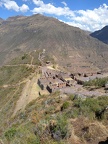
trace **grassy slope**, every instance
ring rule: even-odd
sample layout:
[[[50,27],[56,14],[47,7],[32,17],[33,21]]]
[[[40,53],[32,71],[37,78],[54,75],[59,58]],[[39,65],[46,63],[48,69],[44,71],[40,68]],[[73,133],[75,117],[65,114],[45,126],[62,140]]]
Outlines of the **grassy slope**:
[[[16,143],[18,142],[22,144],[24,143],[31,144],[31,143],[36,144],[58,144],[58,143],[62,144],[69,143],[71,144],[73,141],[73,144],[79,143],[95,144],[99,142],[100,140],[104,140],[107,136],[108,131],[107,114],[105,114],[103,120],[100,121],[96,120],[94,110],[103,108],[106,105],[108,105],[108,97],[100,98],[96,100],[94,99],[88,99],[85,101],[73,100],[72,97],[74,96],[69,96],[64,100],[59,98],[60,93],[55,93],[48,96],[47,97],[43,95],[41,96],[36,100],[27,105],[26,110],[23,112],[18,113],[14,119],[10,119],[10,127],[8,127],[5,131],[5,136],[2,135],[2,139],[7,143],[7,141],[11,143]],[[58,142],[51,137],[51,131],[50,126],[51,123],[55,123],[56,127],[56,128],[52,126],[53,132],[59,131],[66,136]],[[62,105],[64,107],[62,111],[61,110]],[[46,100],[48,104],[46,106]],[[79,107],[79,104],[81,104],[81,107]]]
[[[2,135],[6,129],[10,127],[12,125],[9,122],[13,113],[16,103],[20,96],[23,88],[25,85],[26,79],[32,74],[30,73],[34,73],[34,67],[29,67],[29,65],[27,66],[26,64],[30,64],[31,59],[29,55],[25,54],[27,55],[24,55],[11,61],[9,64],[0,68],[0,137],[2,137]],[[36,65],[35,68],[37,67]]]
[[[42,95],[37,99],[27,105],[25,111],[19,111],[15,117],[12,116],[16,103],[20,96],[23,88],[25,84],[24,80],[29,77],[31,73],[33,73],[39,63],[38,63],[37,56],[31,53],[34,58],[33,60],[33,64],[37,64],[35,67],[29,67],[24,64],[31,64],[31,59],[30,55],[26,55],[25,59],[23,56],[22,56],[17,59],[13,60],[10,64],[11,66],[8,65],[0,69],[0,87],[1,85],[0,92],[0,141],[3,141],[4,144],[16,144],[14,143],[23,144],[67,144],[79,144],[84,143],[91,144],[89,143],[95,144],[99,142],[100,140],[104,140],[107,136],[108,130],[107,114],[105,114],[100,122],[95,117],[95,111],[103,108],[108,105],[108,97],[106,97],[95,99],[88,99],[84,101],[79,99],[73,100],[73,95],[67,96],[62,96],[65,98],[60,98],[60,93],[58,92],[48,95],[49,96]],[[52,138],[52,130],[54,134],[58,131],[63,135],[59,142]],[[5,84],[8,87],[4,87]],[[23,81],[24,83],[19,83]]]

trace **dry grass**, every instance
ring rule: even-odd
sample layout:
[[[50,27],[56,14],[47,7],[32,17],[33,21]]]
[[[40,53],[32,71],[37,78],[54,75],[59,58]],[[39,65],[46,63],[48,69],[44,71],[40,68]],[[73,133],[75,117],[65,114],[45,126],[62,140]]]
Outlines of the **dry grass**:
[[[83,109],[80,109],[78,101],[74,101],[73,98],[69,98],[69,96],[64,96],[63,99],[60,95],[60,92],[56,92],[51,94],[46,93],[46,91],[42,92],[36,83],[39,76],[35,74],[35,68],[29,68],[23,65],[19,67],[17,66],[13,67],[11,66],[7,67],[3,67],[0,72],[0,76],[2,84],[6,86],[0,89],[0,139],[6,144],[20,143],[23,144],[36,144],[37,141],[40,144],[82,144],[80,143],[87,144],[95,144],[107,137],[108,129],[108,124],[106,119],[100,122],[95,119],[90,120],[88,117],[89,114],[86,108],[90,107],[90,110],[93,109],[93,115],[95,110],[94,103],[96,107],[96,100],[93,99],[89,101],[82,102]],[[70,134],[70,137],[66,137],[58,142],[53,138],[51,137],[51,133],[48,133],[50,121],[54,121],[53,120],[57,122],[57,130],[61,130],[63,132]],[[100,97],[99,101],[102,108],[107,104],[107,97]],[[43,131],[38,131],[41,133],[35,134],[34,132],[36,129],[38,125],[41,130]],[[65,108],[61,112],[61,107],[65,104]],[[30,61],[30,65],[33,61],[33,57]],[[9,140],[6,138],[10,136],[12,137]],[[15,112],[14,117],[12,117],[14,110]],[[79,114],[80,110],[82,110],[82,114]],[[85,117],[83,111],[87,113]],[[1,77],[4,72],[4,78]],[[69,128],[64,129],[66,125]],[[42,94],[39,96],[39,92]],[[14,131],[15,133],[11,135]],[[9,73],[9,75],[5,75]],[[77,106],[75,106],[75,102]],[[71,118],[76,117],[73,119]],[[18,85],[15,84],[18,83]]]
[[[72,124],[74,129],[73,133],[74,135],[73,140],[74,138],[74,137],[86,144],[95,144],[102,140],[106,139],[106,138],[108,135],[108,130],[106,126],[101,122],[95,121],[90,121],[90,120],[86,118],[86,119],[83,117],[79,118],[74,121],[71,121],[71,125]]]

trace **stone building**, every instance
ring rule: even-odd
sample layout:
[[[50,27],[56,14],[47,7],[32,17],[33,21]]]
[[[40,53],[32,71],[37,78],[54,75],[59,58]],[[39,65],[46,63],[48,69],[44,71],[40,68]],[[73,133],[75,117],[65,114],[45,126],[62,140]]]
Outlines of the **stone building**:
[[[47,85],[47,90],[51,93],[59,90],[66,87],[66,82],[60,81],[59,82],[55,82],[57,83]]]
[[[45,68],[42,73],[42,77],[38,79],[38,84],[42,90],[47,89],[50,93],[56,91],[57,91],[68,86],[71,86],[72,84],[72,78],[66,73],[59,71]]]
[[[42,78],[38,79],[38,84],[42,90],[46,89],[48,82],[46,79]]]

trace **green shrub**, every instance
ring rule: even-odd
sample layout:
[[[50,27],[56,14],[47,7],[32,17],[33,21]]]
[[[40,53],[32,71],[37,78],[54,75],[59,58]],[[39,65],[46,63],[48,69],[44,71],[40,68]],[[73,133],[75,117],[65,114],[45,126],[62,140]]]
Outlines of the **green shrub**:
[[[100,96],[102,97],[94,98],[86,98],[86,100],[77,99],[73,101],[74,105],[74,108],[72,109],[72,113],[70,113],[70,117],[76,115],[76,116],[81,115],[88,117],[91,119],[94,119],[96,115],[96,112],[103,110],[104,108],[108,106],[108,97],[106,96]],[[103,118],[103,119],[107,119],[106,112],[105,115]],[[77,113],[74,112],[76,111]]]
[[[101,107],[105,107],[108,106],[108,96],[100,96],[102,97],[98,97],[99,106]]]
[[[22,56],[22,60],[26,59],[27,58],[27,54],[25,54]]]
[[[12,140],[16,134],[16,132],[17,132],[15,128],[13,128],[9,129],[9,130],[5,132],[5,136],[7,140]]]
[[[67,109],[69,106],[70,104],[67,100],[66,103],[65,101],[61,107],[61,110]]]
[[[69,97],[70,100],[73,101],[75,96],[74,94],[71,94]]]
[[[79,109],[75,108],[73,108],[67,112],[66,113],[66,117],[69,118],[77,118],[79,114]]]
[[[86,100],[83,100],[79,99],[74,101],[74,106],[79,109],[79,115],[82,115],[91,118],[89,119],[94,119],[95,115],[95,112],[100,109],[100,107],[98,99],[90,98],[86,98]]]
[[[97,78],[93,80],[91,80],[87,82],[84,83],[84,86],[94,86],[98,88],[103,87],[104,87],[108,80],[108,77],[104,78]]]
[[[99,109],[99,104],[97,99],[89,98],[86,99],[86,100],[82,102],[82,106],[85,107],[89,107],[90,111],[93,111],[94,112]]]
[[[54,132],[58,131],[62,132],[61,133],[62,138],[66,137],[66,136],[68,132],[68,126],[67,117],[66,116],[62,114],[63,115],[59,115],[57,118],[57,124],[55,128],[54,127]]]

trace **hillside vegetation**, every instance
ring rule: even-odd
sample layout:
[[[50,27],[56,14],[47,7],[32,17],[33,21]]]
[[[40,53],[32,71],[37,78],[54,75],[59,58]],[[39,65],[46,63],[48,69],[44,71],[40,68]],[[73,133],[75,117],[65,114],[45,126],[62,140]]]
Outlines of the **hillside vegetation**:
[[[95,88],[98,88],[105,87],[105,85],[108,81],[108,77],[104,78],[99,78],[92,80],[90,80],[84,83],[84,86],[95,86]]]
[[[33,96],[31,95],[25,95],[25,99],[21,99],[21,96],[23,96],[22,92],[25,92],[25,89],[28,84],[32,88],[36,82],[32,80],[37,78],[40,74],[38,66],[40,65],[40,61],[38,59],[39,52],[32,52],[27,54],[21,55],[20,57],[16,58],[6,65],[0,69],[0,143],[3,144],[82,144],[80,143],[89,144],[98,144],[101,140],[105,141],[108,134],[108,117],[107,112],[103,113],[99,118],[96,114],[103,110],[108,104],[108,97],[89,98],[83,99],[78,98],[74,95],[69,95],[61,94],[58,92],[46,95],[45,92],[39,95],[35,99],[28,103],[24,109],[19,109],[14,115],[14,112],[20,99],[24,101]],[[41,91],[36,85],[36,91]],[[45,60],[50,59],[46,54]],[[52,58],[50,60],[54,61]]]

